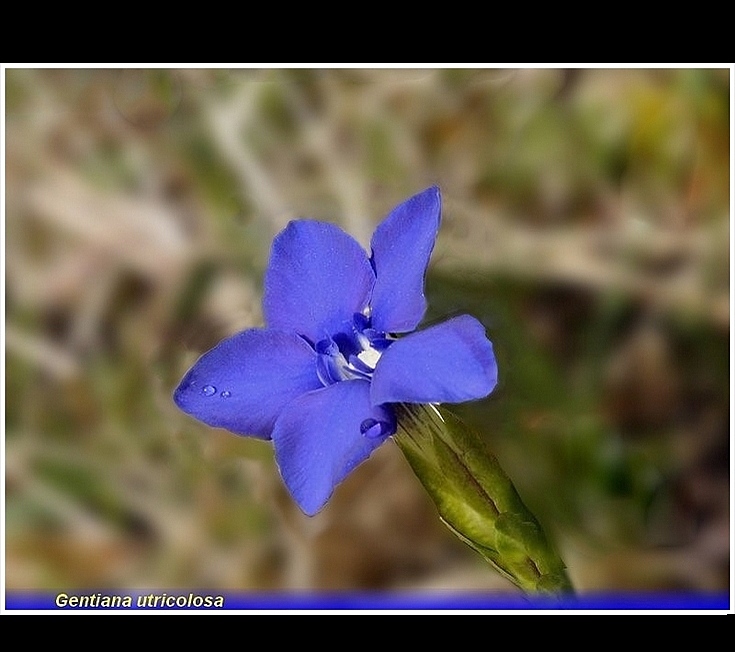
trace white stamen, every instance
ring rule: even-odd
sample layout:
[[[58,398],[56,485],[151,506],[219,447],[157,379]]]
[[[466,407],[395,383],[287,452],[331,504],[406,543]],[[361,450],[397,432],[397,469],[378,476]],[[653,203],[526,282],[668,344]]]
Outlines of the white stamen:
[[[368,366],[374,370],[382,353],[371,347],[364,350],[359,353],[357,357],[362,362]]]

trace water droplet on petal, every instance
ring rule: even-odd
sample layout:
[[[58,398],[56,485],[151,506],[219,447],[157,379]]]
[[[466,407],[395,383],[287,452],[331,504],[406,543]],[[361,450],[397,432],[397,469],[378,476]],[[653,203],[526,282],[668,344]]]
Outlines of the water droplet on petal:
[[[202,393],[206,396],[211,396],[215,394],[217,390],[214,386],[210,385],[207,385],[202,388]]]
[[[220,396],[224,398],[227,398],[231,396],[231,392],[227,390],[225,390],[221,392]]]
[[[364,436],[370,439],[375,439],[383,436],[386,430],[386,424],[369,417],[361,423],[360,430],[363,435]]]

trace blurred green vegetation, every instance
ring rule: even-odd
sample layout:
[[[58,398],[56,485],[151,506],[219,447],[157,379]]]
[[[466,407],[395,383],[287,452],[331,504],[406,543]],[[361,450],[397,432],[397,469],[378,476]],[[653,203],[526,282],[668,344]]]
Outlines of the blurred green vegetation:
[[[260,289],[272,237],[293,217],[335,221],[366,245],[374,227],[397,202],[436,182],[444,196],[443,223],[427,282],[428,323],[467,312],[484,321],[499,358],[500,384],[488,400],[456,407],[456,412],[480,430],[526,502],[558,544],[577,589],[725,590],[729,583],[730,71],[726,69],[636,70],[6,70],[6,74],[5,433],[7,588],[398,588],[512,589],[438,523],[435,511],[394,445],[388,443],[341,486],[324,512],[310,520],[299,513],[281,486],[269,445],[208,428],[178,412],[169,398],[180,377],[198,356],[228,334],[261,324]]]

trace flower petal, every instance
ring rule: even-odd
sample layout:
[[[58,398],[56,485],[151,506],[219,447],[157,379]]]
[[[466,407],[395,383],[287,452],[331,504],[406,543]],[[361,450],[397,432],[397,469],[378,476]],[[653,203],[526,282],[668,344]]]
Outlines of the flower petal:
[[[296,332],[307,337],[314,343],[339,331],[343,324],[366,307],[374,280],[374,273],[364,250],[354,239],[335,225],[309,220],[293,221],[274,239],[269,266],[265,277],[263,306],[267,325],[271,328]]]
[[[486,337],[483,325],[473,317],[463,315],[422,331],[411,334],[392,343],[381,356],[372,379],[371,400],[374,405],[396,402],[423,403],[460,402],[481,398],[488,395],[495,387],[497,380],[497,366],[492,346]]]
[[[371,299],[373,328],[385,332],[410,332],[419,324],[426,310],[426,300],[424,294],[424,277],[440,224],[441,200],[439,188],[434,186],[418,194],[396,207],[377,228],[372,239],[372,262],[377,278]]]
[[[307,515],[313,515],[323,507],[339,483],[395,431],[395,418],[390,408],[370,406],[369,381],[351,380],[336,383],[325,388],[304,395],[289,403],[276,422],[273,434],[276,460],[284,481],[297,503]]]
[[[174,401],[185,412],[211,426],[225,428],[235,433],[269,439],[276,419],[288,402],[301,395],[322,386],[316,374],[316,354],[303,339],[294,334],[270,330],[254,329],[244,331],[224,340],[201,357],[184,377],[174,394]]]

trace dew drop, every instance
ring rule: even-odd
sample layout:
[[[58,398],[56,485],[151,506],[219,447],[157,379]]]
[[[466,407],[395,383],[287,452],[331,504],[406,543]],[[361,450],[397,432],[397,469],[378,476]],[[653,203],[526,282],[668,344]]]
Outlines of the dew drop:
[[[211,385],[207,385],[202,388],[202,393],[206,396],[211,396],[215,394],[217,389],[213,386]]]
[[[381,437],[385,432],[384,424],[374,419],[370,418],[362,421],[360,428],[362,435],[370,439],[375,439]]]
[[[224,398],[227,398],[231,396],[231,392],[227,390],[225,390],[221,392],[220,396]]]

